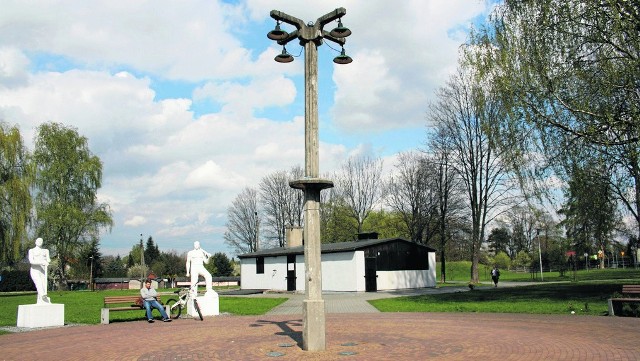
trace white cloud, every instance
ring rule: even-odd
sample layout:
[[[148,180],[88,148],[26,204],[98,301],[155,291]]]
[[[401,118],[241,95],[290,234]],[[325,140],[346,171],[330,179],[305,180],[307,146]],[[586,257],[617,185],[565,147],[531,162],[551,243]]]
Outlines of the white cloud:
[[[247,0],[237,3],[209,0],[126,2],[99,0],[84,3],[41,0],[35,7],[18,0],[3,0],[0,16],[0,119],[19,126],[27,145],[31,147],[36,126],[53,120],[75,128],[88,139],[91,150],[104,162],[104,176],[99,198],[110,204],[115,223],[112,234],[104,235],[102,245],[106,254],[129,249],[142,232],[169,249],[186,250],[197,239],[210,251],[226,251],[222,241],[227,208],[243,187],[255,187],[266,174],[304,164],[304,73],[302,57],[290,64],[278,64],[272,59],[282,49],[265,37],[274,24],[268,12],[276,8],[309,22],[342,5],[348,10],[343,22],[354,32],[344,48],[355,60],[347,66],[334,66],[330,59],[337,54],[326,43],[319,49],[320,127],[320,160],[321,174],[331,173],[349,155],[359,153],[375,154],[385,147],[372,140],[371,133],[384,140],[387,129],[422,129],[427,102],[455,65],[458,46],[463,38],[465,25],[486,8],[484,1],[454,0],[413,0],[393,4],[361,0],[303,1]],[[397,139],[398,148],[417,147],[405,139]],[[301,50],[296,40],[287,47],[294,56]]]
[[[147,223],[147,219],[145,217],[141,216],[135,216],[125,221],[124,224],[128,226],[139,226],[143,225]]]
[[[17,48],[9,47],[0,47],[0,86],[13,87],[25,85],[28,77],[27,67],[30,62],[27,56]]]

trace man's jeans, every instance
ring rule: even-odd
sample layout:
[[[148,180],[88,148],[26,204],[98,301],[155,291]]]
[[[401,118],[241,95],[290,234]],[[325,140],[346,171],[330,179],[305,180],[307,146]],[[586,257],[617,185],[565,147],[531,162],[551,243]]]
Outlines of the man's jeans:
[[[161,314],[163,319],[167,319],[169,318],[164,308],[157,300],[153,300],[151,301],[145,300],[144,302],[144,306],[146,309],[147,319],[153,319],[152,312],[152,308],[155,308],[159,310]]]

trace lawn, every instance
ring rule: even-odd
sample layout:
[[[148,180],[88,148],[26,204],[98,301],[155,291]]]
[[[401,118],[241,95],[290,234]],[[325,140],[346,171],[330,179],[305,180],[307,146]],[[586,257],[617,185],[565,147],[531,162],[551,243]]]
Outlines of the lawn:
[[[561,276],[559,272],[555,271],[543,273],[544,282],[557,281],[574,281],[574,275],[577,282],[585,281],[606,280],[638,280],[640,283],[640,269],[630,268],[607,268],[603,269],[578,270],[575,274],[569,270]],[[468,282],[470,279],[470,274],[471,262],[465,261],[459,261],[455,262],[446,262],[446,269],[447,281],[456,282]],[[532,274],[528,272],[517,272],[500,269],[500,280],[505,281],[524,282],[541,281],[540,273],[536,272]],[[482,264],[478,266],[480,282],[491,282],[490,274],[491,266]],[[436,270],[437,275],[435,279],[440,280],[441,274],[440,264],[438,264]]]
[[[552,283],[526,286],[510,287],[484,287],[473,291],[444,294],[406,297],[376,300],[370,301],[373,306],[383,312],[469,312],[508,313],[553,314],[567,314],[574,310],[576,314],[597,315],[606,315],[608,311],[607,299],[620,290],[622,285],[629,282],[611,281],[587,281],[578,283]]]
[[[88,291],[56,291],[48,293],[52,303],[61,303],[65,305],[65,324],[100,324],[100,310],[103,306],[103,300],[104,296],[136,295],[140,292],[136,290],[109,290],[92,292]],[[262,315],[274,307],[286,301],[288,298],[260,298],[220,296],[220,312],[238,315]],[[0,293],[0,326],[15,326],[17,321],[17,313],[18,305],[25,304],[34,304],[36,300],[35,292],[26,293]],[[144,310],[138,311],[127,311],[111,312],[110,317],[111,323],[144,319]],[[162,300],[166,301],[170,298],[176,298],[175,295],[161,295],[165,292],[172,290],[159,290]]]

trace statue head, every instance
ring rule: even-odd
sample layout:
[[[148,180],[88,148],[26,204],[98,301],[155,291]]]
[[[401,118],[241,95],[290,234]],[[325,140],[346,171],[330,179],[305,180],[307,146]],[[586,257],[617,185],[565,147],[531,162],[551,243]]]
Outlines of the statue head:
[[[43,239],[41,238],[37,238],[35,241],[35,245],[39,247],[41,247],[43,243]]]
[[[200,249],[200,245],[199,241],[195,241],[194,244],[194,249]]]

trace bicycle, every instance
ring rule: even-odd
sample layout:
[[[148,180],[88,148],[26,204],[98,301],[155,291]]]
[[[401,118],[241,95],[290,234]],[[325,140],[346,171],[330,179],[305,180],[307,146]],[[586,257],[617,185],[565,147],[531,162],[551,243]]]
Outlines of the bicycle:
[[[182,312],[183,308],[187,308],[188,303],[192,298],[194,307],[198,315],[200,320],[203,321],[203,317],[199,306],[196,298],[192,296],[191,288],[186,287],[181,289],[174,292],[174,293],[178,294],[178,299],[169,299],[166,304],[169,306],[169,316],[173,319],[179,318]]]

